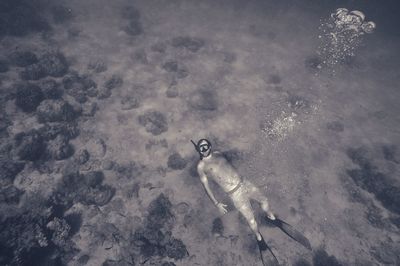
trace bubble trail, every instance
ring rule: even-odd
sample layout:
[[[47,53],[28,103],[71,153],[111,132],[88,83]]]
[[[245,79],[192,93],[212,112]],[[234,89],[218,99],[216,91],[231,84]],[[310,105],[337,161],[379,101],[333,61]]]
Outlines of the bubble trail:
[[[350,11],[345,8],[339,8],[334,11],[336,12],[331,13],[330,18],[322,22],[319,28],[321,33],[319,37],[321,43],[318,49],[318,53],[321,57],[325,66],[333,66],[339,63],[343,63],[350,58],[355,56],[355,52],[362,42],[364,34],[372,34],[377,25],[372,21],[365,21],[365,14],[357,10]]]

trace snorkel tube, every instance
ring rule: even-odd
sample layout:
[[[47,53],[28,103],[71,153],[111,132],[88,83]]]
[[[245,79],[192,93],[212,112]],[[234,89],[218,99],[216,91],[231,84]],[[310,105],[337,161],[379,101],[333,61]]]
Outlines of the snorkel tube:
[[[200,160],[204,158],[201,158],[204,156],[201,156],[200,150],[196,143],[192,140],[189,140],[193,143],[195,150],[196,148],[196,150],[200,155]]]
[[[192,140],[191,141],[194,146],[196,150],[200,155],[200,159],[202,159],[203,156],[202,155],[200,152],[200,150],[197,144]]]
[[[190,140],[194,146],[197,152],[198,151],[199,153],[199,149],[196,143],[192,140]]]

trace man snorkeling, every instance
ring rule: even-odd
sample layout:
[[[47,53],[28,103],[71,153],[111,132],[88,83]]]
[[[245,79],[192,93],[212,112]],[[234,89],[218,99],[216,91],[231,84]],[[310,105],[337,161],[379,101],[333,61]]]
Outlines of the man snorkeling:
[[[250,201],[252,199],[260,203],[262,209],[266,214],[270,222],[278,227],[295,240],[299,242],[311,250],[310,243],[302,234],[298,232],[289,225],[276,217],[271,211],[266,196],[253,184],[248,180],[243,179],[221,153],[217,151],[212,151],[212,146],[209,140],[205,139],[200,139],[197,144],[193,140],[192,142],[200,156],[200,160],[197,165],[198,174],[203,185],[209,197],[222,214],[227,213],[226,205],[216,199],[210,188],[208,179],[211,178],[230,196],[234,205],[237,209],[244,217],[255,235],[258,245],[263,263],[266,265],[277,265],[279,264],[275,256],[264,240],[259,230]]]

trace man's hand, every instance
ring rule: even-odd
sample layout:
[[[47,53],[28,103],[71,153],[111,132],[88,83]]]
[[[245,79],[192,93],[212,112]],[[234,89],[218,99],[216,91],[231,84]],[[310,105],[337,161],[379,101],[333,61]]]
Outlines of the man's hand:
[[[220,202],[216,204],[217,207],[221,213],[222,214],[226,214],[227,212],[226,208],[227,206],[227,205]]]

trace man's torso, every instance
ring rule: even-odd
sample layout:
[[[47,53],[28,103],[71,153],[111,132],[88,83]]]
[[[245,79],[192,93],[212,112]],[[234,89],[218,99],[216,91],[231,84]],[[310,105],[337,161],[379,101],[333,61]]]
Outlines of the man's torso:
[[[225,158],[222,154],[218,152],[214,152],[211,158],[205,158],[201,161],[204,163],[204,171],[207,177],[211,178],[226,192],[232,191],[241,181],[240,177],[236,171],[232,166]]]

